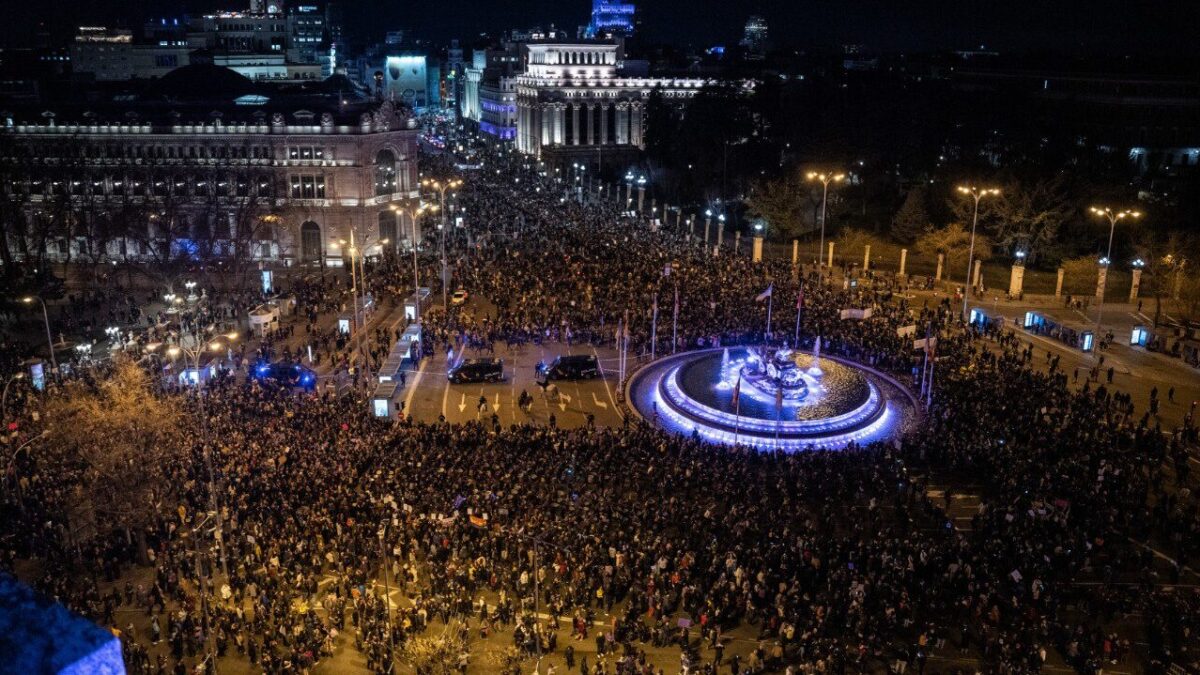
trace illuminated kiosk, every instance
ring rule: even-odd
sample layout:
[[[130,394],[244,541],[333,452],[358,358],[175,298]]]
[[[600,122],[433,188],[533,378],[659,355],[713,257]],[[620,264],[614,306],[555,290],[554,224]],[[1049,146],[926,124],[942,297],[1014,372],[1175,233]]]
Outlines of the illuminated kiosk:
[[[836,357],[784,350],[741,347],[690,352],[662,358],[639,370],[627,383],[626,398],[637,415],[671,432],[697,436],[711,442],[746,445],[766,450],[840,449],[849,444],[891,440],[910,428],[918,418],[917,406],[911,394],[893,378],[870,368]]]

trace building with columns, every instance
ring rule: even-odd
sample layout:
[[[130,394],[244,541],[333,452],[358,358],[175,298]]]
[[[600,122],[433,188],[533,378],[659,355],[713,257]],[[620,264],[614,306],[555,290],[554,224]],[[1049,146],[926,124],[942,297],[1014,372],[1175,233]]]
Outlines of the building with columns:
[[[343,76],[314,85],[266,85],[216,66],[188,66],[147,84],[133,99],[26,105],[4,109],[0,118],[0,201],[11,224],[0,243],[5,259],[35,258],[52,262],[106,263],[240,260],[266,264],[323,266],[341,264],[345,250],[340,242],[354,232],[360,245],[402,247],[412,229],[390,207],[418,198],[417,128],[407,109],[361,95]]]
[[[521,46],[523,72],[516,77],[516,148],[524,154],[553,161],[604,161],[604,153],[633,154],[644,147],[645,105],[652,91],[660,91],[665,100],[682,102],[696,95],[710,81],[698,78],[636,76],[622,73],[621,45],[617,42],[554,42],[528,42]]]

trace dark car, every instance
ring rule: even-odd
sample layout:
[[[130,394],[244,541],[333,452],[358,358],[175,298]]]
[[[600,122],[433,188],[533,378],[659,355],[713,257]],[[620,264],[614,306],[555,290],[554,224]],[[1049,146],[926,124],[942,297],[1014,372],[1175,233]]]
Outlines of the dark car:
[[[316,384],[316,376],[314,372],[298,363],[286,362],[277,362],[275,363],[261,363],[255,366],[254,377],[261,382],[274,384],[287,387],[300,387],[310,391]]]
[[[498,382],[502,380],[504,376],[502,359],[496,358],[475,358],[463,360],[448,371],[448,380],[452,383],[458,384],[465,383]]]
[[[593,355],[568,355],[555,358],[550,364],[539,363],[536,368],[538,378],[543,381],[558,380],[567,380],[590,379],[597,377],[600,373],[597,358]]]

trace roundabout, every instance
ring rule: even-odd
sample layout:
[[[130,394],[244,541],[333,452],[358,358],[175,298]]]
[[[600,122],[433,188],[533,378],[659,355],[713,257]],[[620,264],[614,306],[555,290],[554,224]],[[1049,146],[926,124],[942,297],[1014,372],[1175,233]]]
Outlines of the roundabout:
[[[859,444],[893,439],[909,429],[918,419],[918,408],[910,393],[889,375],[847,360],[820,354],[819,344],[813,353],[758,347],[718,348],[678,354],[654,361],[631,376],[625,395],[635,414],[667,430],[723,444],[745,445],[767,450],[839,449],[853,442]]]

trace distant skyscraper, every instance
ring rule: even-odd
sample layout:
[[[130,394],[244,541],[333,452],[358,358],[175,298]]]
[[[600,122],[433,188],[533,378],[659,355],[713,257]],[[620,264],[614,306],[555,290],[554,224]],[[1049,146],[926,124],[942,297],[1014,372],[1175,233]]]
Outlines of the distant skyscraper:
[[[751,15],[748,19],[745,25],[743,38],[740,42],[741,46],[745,47],[750,54],[762,56],[766,53],[768,46],[768,25],[764,17],[756,15]]]
[[[593,0],[591,20],[585,31],[585,37],[591,39],[604,38],[610,35],[628,37],[632,36],[634,31],[634,17],[636,9],[634,4],[621,2],[617,0]]]

